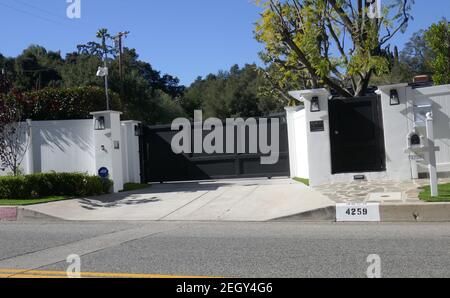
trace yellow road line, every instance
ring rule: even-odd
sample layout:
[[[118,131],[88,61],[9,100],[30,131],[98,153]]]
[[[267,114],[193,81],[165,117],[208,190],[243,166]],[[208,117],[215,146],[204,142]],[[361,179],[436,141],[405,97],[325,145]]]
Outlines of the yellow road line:
[[[81,277],[102,278],[217,278],[219,277],[201,276],[190,276],[172,275],[150,274],[140,274],[118,273],[110,273],[88,272],[81,272]],[[17,277],[30,278],[27,276],[44,276],[44,278],[48,276],[56,278],[63,278],[67,277],[67,273],[62,271],[50,271],[18,269],[0,269],[0,278],[9,277]]]
[[[41,275],[23,274],[18,274],[14,275],[10,274],[0,274],[0,278],[51,278],[55,279],[60,278],[67,278],[67,275],[66,277],[62,276],[49,276]]]

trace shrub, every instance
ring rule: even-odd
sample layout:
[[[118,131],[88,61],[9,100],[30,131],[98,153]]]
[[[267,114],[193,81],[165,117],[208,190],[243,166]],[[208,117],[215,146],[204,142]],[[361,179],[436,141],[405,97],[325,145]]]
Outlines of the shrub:
[[[76,173],[43,173],[30,175],[14,177],[0,177],[0,199],[33,199],[51,196],[62,196],[81,197],[105,194],[110,192],[112,185],[112,181],[102,179],[96,176],[90,176],[86,174]]]
[[[23,105],[24,114],[24,118],[28,118],[36,121],[47,120],[60,120],[83,119],[89,119],[93,117],[89,113],[93,111],[106,110],[105,92],[104,89],[97,87],[89,87],[64,88],[47,88],[36,91],[23,93],[13,92],[7,96],[7,98],[16,100]],[[111,108],[115,110],[122,110],[122,106],[118,93],[110,92]]]

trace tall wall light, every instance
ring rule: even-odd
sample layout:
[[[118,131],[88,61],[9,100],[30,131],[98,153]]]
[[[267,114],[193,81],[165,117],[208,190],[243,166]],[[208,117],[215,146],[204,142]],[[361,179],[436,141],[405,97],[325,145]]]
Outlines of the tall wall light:
[[[97,130],[104,130],[106,129],[105,124],[105,117],[103,116],[101,116],[95,119],[94,129]]]
[[[136,136],[140,136],[142,135],[141,131],[141,127],[139,125],[135,125],[134,128],[135,137]]]
[[[392,89],[390,92],[390,105],[393,106],[400,105],[400,98],[397,90],[396,89]]]
[[[321,110],[320,106],[319,97],[313,97],[311,101],[311,107],[310,111],[313,112],[320,112]]]

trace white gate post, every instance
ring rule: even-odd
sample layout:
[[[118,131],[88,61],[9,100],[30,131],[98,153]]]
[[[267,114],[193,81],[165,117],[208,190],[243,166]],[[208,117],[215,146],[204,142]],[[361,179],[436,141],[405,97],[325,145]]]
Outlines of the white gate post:
[[[437,166],[436,163],[436,152],[434,134],[433,113],[427,113],[426,125],[428,146],[429,162],[430,185],[431,187],[431,196],[436,197],[439,195],[438,190]]]
[[[302,109],[299,105],[296,107],[285,107],[286,113],[287,124],[288,132],[289,158],[291,179],[292,178],[298,177],[298,170],[297,163],[298,165],[297,146],[297,140],[294,117],[295,113]]]
[[[91,112],[94,119],[94,131],[95,153],[96,170],[103,173],[107,172],[108,176],[114,183],[113,191],[116,192],[123,190],[124,183],[123,178],[123,163],[122,146],[123,148],[121,133],[121,124],[120,119],[122,112],[112,111]]]

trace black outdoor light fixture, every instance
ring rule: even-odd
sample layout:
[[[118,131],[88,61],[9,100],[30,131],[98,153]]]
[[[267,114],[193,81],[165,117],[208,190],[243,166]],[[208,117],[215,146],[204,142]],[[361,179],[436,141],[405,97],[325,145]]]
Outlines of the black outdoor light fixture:
[[[135,125],[134,128],[135,136],[141,136],[141,129],[139,125]]]
[[[105,117],[103,116],[101,116],[97,118],[96,117],[95,122],[94,129],[97,130],[104,130],[106,129],[105,124]]]
[[[313,112],[319,112],[321,111],[320,106],[319,97],[313,97],[311,101],[311,107],[310,111]]]
[[[400,105],[400,100],[398,92],[396,89],[392,89],[390,92],[390,105],[393,106]]]

